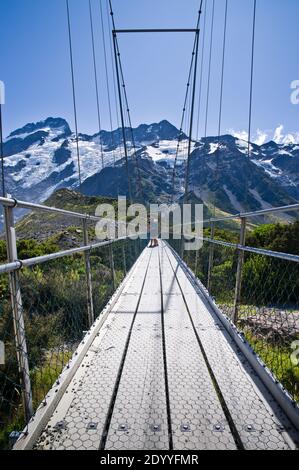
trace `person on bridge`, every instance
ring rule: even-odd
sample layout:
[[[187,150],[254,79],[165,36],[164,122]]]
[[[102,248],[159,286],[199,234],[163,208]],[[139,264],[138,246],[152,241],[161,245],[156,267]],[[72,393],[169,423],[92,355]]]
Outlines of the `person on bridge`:
[[[151,243],[149,248],[154,248],[159,246],[158,240],[157,238],[153,238],[152,240],[151,238]]]
[[[151,220],[150,232],[151,236],[151,243],[149,247],[150,248],[154,248],[159,246],[158,239],[158,219],[155,218]]]

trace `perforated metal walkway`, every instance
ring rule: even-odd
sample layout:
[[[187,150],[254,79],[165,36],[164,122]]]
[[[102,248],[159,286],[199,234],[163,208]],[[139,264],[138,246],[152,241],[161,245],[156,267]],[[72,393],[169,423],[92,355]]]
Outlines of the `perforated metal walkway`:
[[[298,434],[286,416],[257,376],[221,322],[180,261],[166,244],[161,243],[159,248],[145,250],[108,306],[80,346],[75,357],[47,398],[47,404],[40,407],[28,430],[28,435],[21,437],[15,448],[94,450],[164,450],[295,449]]]

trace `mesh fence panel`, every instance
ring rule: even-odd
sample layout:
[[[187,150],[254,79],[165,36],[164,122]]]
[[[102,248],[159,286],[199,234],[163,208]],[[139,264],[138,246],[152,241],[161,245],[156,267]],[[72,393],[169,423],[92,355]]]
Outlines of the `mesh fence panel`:
[[[8,444],[8,434],[18,425],[22,427],[25,421],[24,410],[22,404],[22,393],[21,378],[19,373],[16,346],[15,345],[15,339],[13,318],[11,304],[9,285],[9,276],[3,273],[0,277],[0,296],[1,300],[0,307],[0,340],[1,344],[0,371],[0,448],[7,448]]]
[[[204,244],[202,249],[196,253],[193,251],[188,252],[184,251],[184,260],[186,263],[203,283],[206,285],[207,284],[208,274],[209,250],[208,246]],[[181,248],[178,250],[175,248],[179,255],[181,251]]]
[[[244,334],[246,338],[255,351],[262,359],[275,376],[282,384],[295,401],[299,401],[299,367],[295,350],[299,351],[299,263],[250,253],[245,253],[242,271],[241,297],[238,306],[238,327]],[[204,242],[203,248],[197,253],[192,252],[184,254],[184,260],[207,288],[208,286],[209,255],[212,247],[213,253],[213,266],[211,270],[210,287],[210,292],[223,313],[233,320],[235,299],[236,279],[239,251],[233,247],[226,247],[208,242]],[[174,249],[180,254],[178,243],[170,242]]]
[[[95,317],[96,319],[100,313],[113,295],[114,291],[124,278],[125,273],[123,267],[119,265],[119,261],[118,257],[120,248],[112,246],[108,247],[98,248],[92,251],[90,256],[92,277],[93,297]],[[112,258],[110,257],[112,252]],[[113,265],[114,267],[114,273],[113,270]]]
[[[23,269],[20,273],[20,283],[25,319],[25,327],[28,351],[28,355],[33,395],[34,409],[39,405],[69,360],[83,337],[83,332],[88,329],[86,279],[83,254],[78,254],[31,268]]]
[[[23,408],[22,395],[26,392],[23,375],[19,373],[17,355],[17,349],[19,354],[28,358],[29,376],[32,392],[33,409],[35,410],[44,399],[49,390],[55,382],[82,339],[84,330],[88,329],[87,315],[86,280],[83,255],[79,254],[43,264],[30,268],[24,268],[17,273],[21,296],[15,294],[14,303],[16,311],[23,313],[24,327],[20,317],[17,317],[16,328],[24,333],[24,340],[19,341],[17,348],[16,343],[15,327],[11,302],[8,275],[1,277],[1,298],[0,339],[5,345],[5,364],[0,367],[0,394],[1,425],[3,433],[1,447],[7,445],[8,431],[14,429],[21,430],[27,420]]]
[[[17,239],[20,240],[31,240],[38,242],[39,244],[48,243],[50,240],[54,242],[62,249],[68,249],[83,245],[83,221],[75,217],[59,214],[52,212],[30,211],[16,210],[14,211],[16,226],[15,224]],[[87,226],[91,240],[96,241],[95,232],[95,221],[87,221]]]
[[[297,401],[299,401],[299,368],[292,359],[292,344],[299,339],[299,264],[279,259],[256,255],[246,255],[244,265],[241,298],[241,304],[239,308],[239,320],[238,325],[244,333],[247,339],[255,350],[274,373],[279,380]]]
[[[210,291],[211,295],[215,298],[223,313],[232,318],[232,313],[234,304],[236,280],[237,265],[238,259],[238,253],[236,250],[218,245],[212,245],[208,243],[204,243],[208,252],[213,247],[213,267],[211,271]]]
[[[23,429],[26,423],[23,399],[26,389],[24,382],[24,374],[20,373],[17,352],[22,354],[28,359],[28,378],[32,391],[33,410],[36,410],[71,358],[89,327],[87,278],[86,273],[86,255],[89,256],[91,273],[94,314],[96,319],[139,256],[146,243],[145,241],[128,241],[115,242],[113,245],[93,249],[85,254],[80,253],[54,260],[28,268],[23,266],[16,274],[19,288],[13,304],[18,312],[22,312],[24,323],[24,329],[19,320],[18,326],[24,334],[27,348],[22,340],[17,349],[9,280],[10,276],[6,274],[0,275],[0,354],[5,350],[5,360],[0,366],[0,448],[9,448],[9,432]]]

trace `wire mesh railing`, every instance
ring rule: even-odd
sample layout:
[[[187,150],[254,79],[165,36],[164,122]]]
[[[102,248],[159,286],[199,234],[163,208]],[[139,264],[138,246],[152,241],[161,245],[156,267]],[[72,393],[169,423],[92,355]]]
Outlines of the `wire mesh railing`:
[[[222,313],[234,323],[260,358],[289,395],[293,401],[299,403],[299,243],[299,223],[294,212],[295,206],[289,213],[287,208],[280,208],[281,213],[292,215],[288,222],[286,217],[282,218],[282,222],[269,223],[269,220],[257,213],[248,214],[244,217],[240,215],[226,219],[213,219],[205,222],[202,248],[197,252],[184,252],[184,260],[207,289]],[[180,254],[180,241],[172,241],[171,245]],[[273,212],[277,214],[279,210],[274,208]],[[270,208],[265,214],[271,214]]]
[[[6,236],[1,245],[0,288],[0,449],[9,448],[12,443],[9,439],[19,436],[16,432],[24,429],[39,405],[45,401],[48,393],[70,361],[89,328],[101,313],[147,243],[145,240],[118,239],[120,240],[91,243],[91,223],[98,219],[83,215],[70,213],[70,220],[77,220],[77,237],[71,247],[51,242],[47,242],[24,238],[17,240],[13,214],[14,207],[4,201],[6,215],[5,220]],[[49,212],[49,208],[33,205],[33,209]],[[63,216],[67,218],[69,213],[63,211]],[[49,213],[55,217],[56,209]]]
[[[53,219],[57,216],[70,217],[71,228],[64,224],[58,238],[27,238],[21,235],[17,241],[13,215],[16,206],[29,210],[31,204],[0,199],[4,207],[6,237],[0,240],[0,402],[0,448],[9,448],[9,435],[15,436],[12,431],[23,429],[71,359],[86,332],[100,314],[146,245],[146,240],[125,238],[97,243],[92,225],[99,218],[47,207],[32,205],[32,209],[50,214]],[[202,248],[196,252],[184,252],[185,261],[214,298],[223,313],[233,321],[256,352],[285,388],[294,401],[299,401],[299,286],[299,222],[293,217],[292,222],[287,223],[287,216],[282,224],[271,225],[265,218],[271,211],[267,209],[267,214],[256,213],[237,216],[219,220],[210,220],[204,231]],[[181,254],[181,242],[173,240],[172,246]],[[295,207],[279,209],[285,214],[294,213]],[[65,244],[64,235],[71,244]],[[274,209],[275,214],[280,210]]]

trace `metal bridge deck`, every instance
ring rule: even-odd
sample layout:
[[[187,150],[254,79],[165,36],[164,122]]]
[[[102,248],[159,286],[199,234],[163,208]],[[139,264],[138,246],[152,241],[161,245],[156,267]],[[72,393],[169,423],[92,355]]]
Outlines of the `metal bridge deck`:
[[[41,406],[29,427],[29,433],[17,442],[15,449],[26,448],[68,450],[121,450],[288,449],[297,448],[298,435],[280,408],[250,366],[215,314],[187,275],[181,262],[165,243],[158,248],[145,250],[112,300],[78,349],[77,356],[48,396],[46,406]]]

